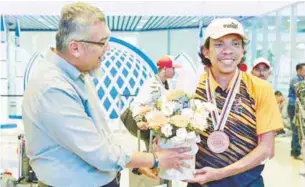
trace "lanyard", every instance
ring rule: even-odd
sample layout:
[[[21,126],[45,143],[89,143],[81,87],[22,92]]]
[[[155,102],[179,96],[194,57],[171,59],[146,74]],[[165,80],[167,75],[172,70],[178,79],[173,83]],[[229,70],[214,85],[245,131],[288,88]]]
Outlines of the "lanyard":
[[[211,117],[212,115],[212,120],[215,132],[216,131],[218,130],[223,131],[224,128],[228,117],[230,112],[237,93],[239,89],[241,76],[239,69],[238,71],[237,69],[233,78],[233,84],[227,96],[223,107],[220,116],[219,114],[215,97],[214,89],[212,89],[212,84],[211,86],[210,79],[211,73],[212,72],[208,71],[208,76],[206,82],[206,89],[208,101],[212,103],[216,106],[216,110],[212,112]]]

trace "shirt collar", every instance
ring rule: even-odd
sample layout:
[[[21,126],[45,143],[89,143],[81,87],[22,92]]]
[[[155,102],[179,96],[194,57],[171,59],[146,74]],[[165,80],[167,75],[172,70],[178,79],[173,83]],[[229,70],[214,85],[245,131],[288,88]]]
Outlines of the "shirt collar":
[[[46,60],[53,63],[59,68],[67,75],[74,80],[78,79],[80,77],[81,73],[78,69],[61,57],[54,52],[55,50],[54,48],[50,48],[46,54],[45,56]]]
[[[297,75],[297,76],[299,80],[303,80],[305,79],[301,76]]]
[[[214,78],[212,74],[212,72],[210,78],[210,82],[211,84],[213,89],[216,90],[218,87],[223,90],[221,86]],[[232,87],[234,80],[233,81],[234,76],[233,76],[230,81],[228,87],[224,90],[226,91],[230,91],[228,90]],[[237,73],[237,72],[238,71],[234,72]],[[242,73],[241,71],[240,73]]]
[[[164,84],[163,83],[159,75],[157,74],[156,73],[155,78],[160,84]]]

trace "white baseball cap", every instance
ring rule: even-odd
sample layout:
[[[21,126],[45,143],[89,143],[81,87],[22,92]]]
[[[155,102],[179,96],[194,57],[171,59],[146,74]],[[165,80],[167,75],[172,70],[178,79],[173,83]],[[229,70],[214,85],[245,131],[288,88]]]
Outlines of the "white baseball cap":
[[[204,33],[204,39],[202,45],[204,45],[206,41],[209,37],[213,39],[217,39],[223,36],[230,34],[237,34],[241,36],[243,40],[243,41],[247,42],[248,40],[249,39],[245,36],[243,27],[241,23],[234,19],[230,18],[221,18],[213,20],[210,24],[209,24]]]
[[[252,66],[252,70],[257,66],[260,64],[265,64],[271,71],[271,66],[269,61],[266,59],[262,57],[260,57],[256,59],[255,60]]]

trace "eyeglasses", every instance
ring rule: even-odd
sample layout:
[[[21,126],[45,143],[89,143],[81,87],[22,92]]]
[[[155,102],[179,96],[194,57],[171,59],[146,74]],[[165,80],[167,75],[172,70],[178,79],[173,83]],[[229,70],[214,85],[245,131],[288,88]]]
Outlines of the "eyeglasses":
[[[85,40],[74,40],[77,42],[81,42],[93,44],[98,45],[100,47],[104,47],[107,42],[97,42]]]

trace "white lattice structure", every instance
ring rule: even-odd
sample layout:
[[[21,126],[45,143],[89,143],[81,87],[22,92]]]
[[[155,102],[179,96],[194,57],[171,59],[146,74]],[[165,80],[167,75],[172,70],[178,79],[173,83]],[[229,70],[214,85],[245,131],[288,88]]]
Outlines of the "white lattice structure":
[[[104,70],[105,74],[102,79],[98,80],[94,80],[97,88],[98,94],[105,109],[111,118],[118,118],[120,111],[124,110],[129,104],[132,100],[135,95],[137,95],[139,88],[144,82],[148,78],[152,76],[157,71],[156,67],[152,61],[142,52],[138,49],[130,44],[124,41],[120,40],[116,38],[110,38],[110,44],[111,48],[104,56],[102,64],[102,69]]]

